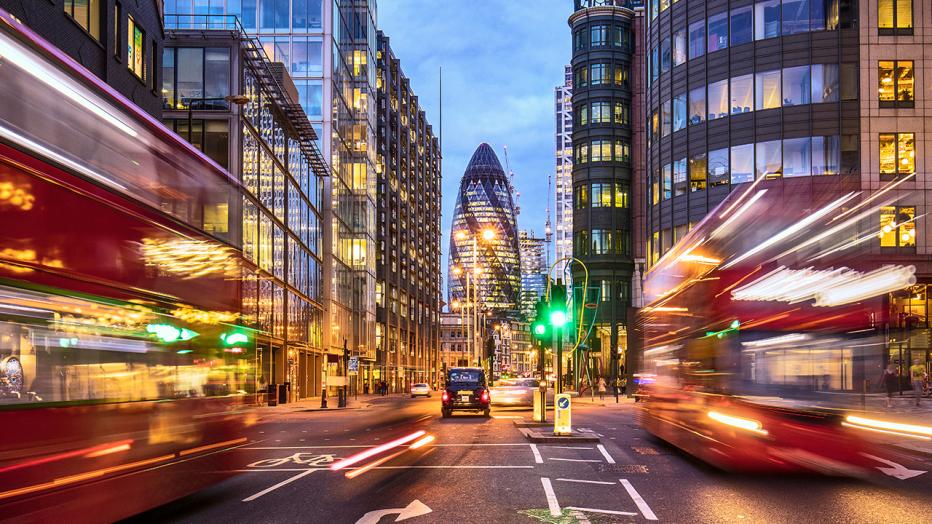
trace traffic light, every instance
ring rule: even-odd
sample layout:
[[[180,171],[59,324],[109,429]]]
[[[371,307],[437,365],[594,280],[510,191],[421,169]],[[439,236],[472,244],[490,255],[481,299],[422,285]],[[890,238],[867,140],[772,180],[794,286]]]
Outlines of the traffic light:
[[[548,319],[549,323],[552,327],[559,328],[563,327],[570,319],[567,308],[566,293],[566,287],[561,284],[556,284],[551,286],[549,311]]]
[[[546,346],[550,342],[551,336],[551,332],[549,323],[547,303],[541,298],[536,302],[536,314],[531,324],[531,333],[533,338],[534,338]]]

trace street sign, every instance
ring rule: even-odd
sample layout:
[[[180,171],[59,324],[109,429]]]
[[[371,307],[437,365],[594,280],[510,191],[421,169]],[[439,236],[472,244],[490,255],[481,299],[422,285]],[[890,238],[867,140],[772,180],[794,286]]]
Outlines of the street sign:
[[[358,357],[353,356],[355,357],[350,357],[348,363],[348,369],[349,373],[358,373]]]
[[[572,433],[571,420],[571,400],[568,394],[562,393],[555,396],[554,423],[554,434],[559,435],[568,435]]]

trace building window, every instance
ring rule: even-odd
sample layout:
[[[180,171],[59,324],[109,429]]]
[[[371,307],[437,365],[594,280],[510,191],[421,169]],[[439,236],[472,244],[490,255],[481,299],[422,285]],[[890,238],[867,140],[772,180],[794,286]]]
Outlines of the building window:
[[[700,20],[689,25],[689,45],[688,58],[693,59],[701,56],[705,54],[705,20]]]
[[[837,175],[840,171],[840,140],[838,136],[814,136],[811,140],[812,151],[811,156],[811,163],[812,175],[816,176],[827,175]]]
[[[100,0],[64,0],[64,10],[74,21],[91,35],[96,40],[100,41]]]
[[[689,165],[690,187],[690,192],[705,190],[707,186],[707,160],[705,154],[700,154],[689,158]]]
[[[780,140],[756,143],[756,178],[764,177],[769,179],[774,178],[778,178],[782,176],[782,145]]]
[[[613,158],[615,162],[630,163],[630,145],[626,142],[619,140],[615,140],[614,145]]]
[[[588,163],[590,159],[589,150],[589,145],[586,143],[584,143],[576,146],[575,163],[580,164]]]
[[[609,102],[594,102],[592,105],[591,124],[606,124],[611,123],[611,106]]]
[[[141,80],[145,80],[144,61],[144,33],[132,17],[128,17],[127,46],[127,66],[130,71]]]
[[[224,98],[230,94],[230,48],[166,48],[163,53],[163,79],[162,88],[164,109],[186,109],[190,107],[197,110],[226,110],[230,106]]]
[[[730,98],[731,114],[736,114],[752,112],[754,105],[753,73],[741,76],[732,78],[730,80],[731,87],[730,92]]]
[[[630,121],[630,114],[629,107],[626,103],[622,102],[614,102],[614,124],[623,124],[627,125]]]
[[[596,229],[591,230],[591,255],[607,255],[612,254],[613,247],[612,244],[612,230]]]
[[[811,102],[816,103],[837,102],[839,98],[839,73],[837,64],[813,64],[811,67]]]
[[[661,108],[660,112],[661,116],[661,136],[665,137],[672,133],[672,116],[671,101],[667,100],[661,104]]]
[[[783,139],[783,176],[788,177],[811,176],[811,146],[809,136],[803,138]]]
[[[657,205],[660,200],[660,175],[659,171],[655,168],[652,178],[650,182],[651,186],[651,201],[653,205]]]
[[[754,144],[745,144],[731,147],[730,161],[731,183],[736,184],[754,181]]]
[[[673,179],[672,178],[672,168],[671,164],[667,164],[663,166],[662,176],[663,190],[663,194],[662,196],[663,200],[669,200],[672,196]]]
[[[628,88],[629,71],[628,65],[616,64],[614,71],[614,82],[615,86]]]
[[[704,119],[706,110],[705,86],[703,86],[689,91],[689,113],[688,117],[689,125],[696,125],[702,123]]]
[[[120,22],[122,18],[122,8],[120,2],[115,2],[114,7],[113,34],[113,49],[114,57],[117,61],[121,60],[122,55],[121,51],[120,38],[121,33],[120,28]],[[67,7],[70,0],[66,0],[66,10]]]
[[[661,73],[665,73],[671,69],[672,65],[671,46],[671,42],[670,38],[664,38],[661,43],[660,52],[660,65]]]
[[[619,183],[614,184],[615,189],[614,196],[614,207],[619,208],[629,208],[629,190],[627,186],[623,184]]]
[[[586,43],[585,34],[584,30],[581,29],[574,32],[574,49],[577,51],[586,49]]]
[[[910,108],[914,106],[914,78],[913,61],[899,60],[901,61],[879,61],[879,95],[880,107],[906,107]]]
[[[781,70],[776,70],[756,73],[755,100],[755,110],[761,110],[781,107],[782,102],[781,95]]]
[[[593,25],[590,29],[590,44],[592,48],[606,46],[608,41],[609,26],[604,25]]]
[[[783,106],[801,105],[810,103],[810,94],[811,90],[810,81],[810,69],[808,65],[793,67],[783,69],[782,88]]]
[[[609,83],[609,68],[607,64],[592,64],[591,66],[590,81],[592,86],[600,85]]]
[[[611,141],[607,140],[593,140],[591,146],[591,162],[607,162],[612,160],[612,152]]]
[[[577,187],[576,187],[574,196],[575,204],[575,209],[584,209],[589,207],[589,200],[588,185],[582,185]]]
[[[574,85],[576,87],[584,87],[588,86],[589,70],[588,72],[588,67],[584,66],[576,70],[575,74]]]
[[[766,0],[755,3],[755,40],[760,40],[780,36],[781,32],[781,0]]]
[[[626,27],[619,26],[614,26],[612,29],[612,45],[615,47],[628,48],[630,39],[629,33]]]
[[[612,184],[606,183],[595,183],[591,185],[592,205],[593,208],[606,207],[612,207]]]
[[[708,30],[707,49],[709,53],[719,50],[724,49],[728,47],[728,12],[724,12],[708,17]]]
[[[880,211],[880,231],[878,235],[881,247],[916,247],[916,208],[911,206],[883,206]]]
[[[810,12],[810,0],[783,0],[782,7],[782,34],[787,35],[807,32],[816,28],[821,29],[825,22],[818,22],[814,19],[810,24],[810,19],[821,13],[816,13],[817,10],[821,11],[823,0],[813,0],[813,12]],[[824,16],[820,17],[824,20]]]
[[[723,148],[714,151],[710,151],[708,157],[708,182],[710,186],[729,185],[729,152],[728,148]]]
[[[674,196],[684,195],[687,191],[687,161],[685,157],[672,163],[673,191]]]
[[[913,34],[913,11],[912,0],[878,0],[878,22],[879,34],[884,35],[909,35]]]
[[[915,172],[915,139],[913,133],[884,133],[879,135],[880,165],[880,174],[882,178],[894,177],[898,175],[908,175]]]
[[[677,95],[673,100],[673,131],[675,132],[686,128],[687,116],[687,105],[686,94]]]
[[[730,45],[733,46],[751,42],[753,39],[753,30],[754,30],[752,9],[751,5],[739,8],[732,9],[730,13]]]
[[[707,102],[708,120],[712,120],[725,117],[729,115],[728,80],[726,79],[708,85],[708,89]]]
[[[577,124],[580,126],[584,126],[588,124],[588,105],[584,105],[580,106],[577,113]]]
[[[573,235],[575,243],[575,253],[577,257],[581,257],[589,255],[589,235],[588,231],[583,230]]]
[[[681,65],[686,62],[687,58],[686,32],[685,28],[677,30],[673,35],[673,46],[672,54],[673,66]]]

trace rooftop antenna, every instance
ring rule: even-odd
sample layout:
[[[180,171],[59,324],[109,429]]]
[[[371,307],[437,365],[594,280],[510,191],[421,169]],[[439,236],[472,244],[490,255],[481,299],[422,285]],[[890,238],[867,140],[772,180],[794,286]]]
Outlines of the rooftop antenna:
[[[552,186],[552,175],[548,175],[548,181],[547,200],[545,230],[545,242],[547,246],[546,251],[546,262],[548,269],[550,266],[550,254],[552,238],[552,230],[550,214],[550,201]]]

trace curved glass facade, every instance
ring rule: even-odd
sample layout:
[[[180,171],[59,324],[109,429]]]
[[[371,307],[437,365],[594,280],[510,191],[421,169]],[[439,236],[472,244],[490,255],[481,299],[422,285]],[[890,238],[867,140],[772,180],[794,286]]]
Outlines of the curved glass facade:
[[[450,302],[464,302],[466,295],[466,274],[472,272],[474,267],[479,267],[478,282],[479,305],[498,316],[513,316],[517,314],[520,283],[519,245],[514,203],[509,182],[495,153],[487,143],[482,143],[474,153],[463,175],[454,211],[450,247],[450,273],[448,277]]]
[[[839,6],[839,0],[785,0],[735,1],[719,5],[697,0],[652,0],[648,5],[648,32],[646,40],[647,242],[647,264],[653,264],[726,196],[735,185],[760,180],[764,184],[789,184],[792,177],[811,177],[811,183],[792,182],[799,191],[811,191],[839,176],[860,174],[859,135],[858,48],[845,43],[857,35],[856,24]]]

